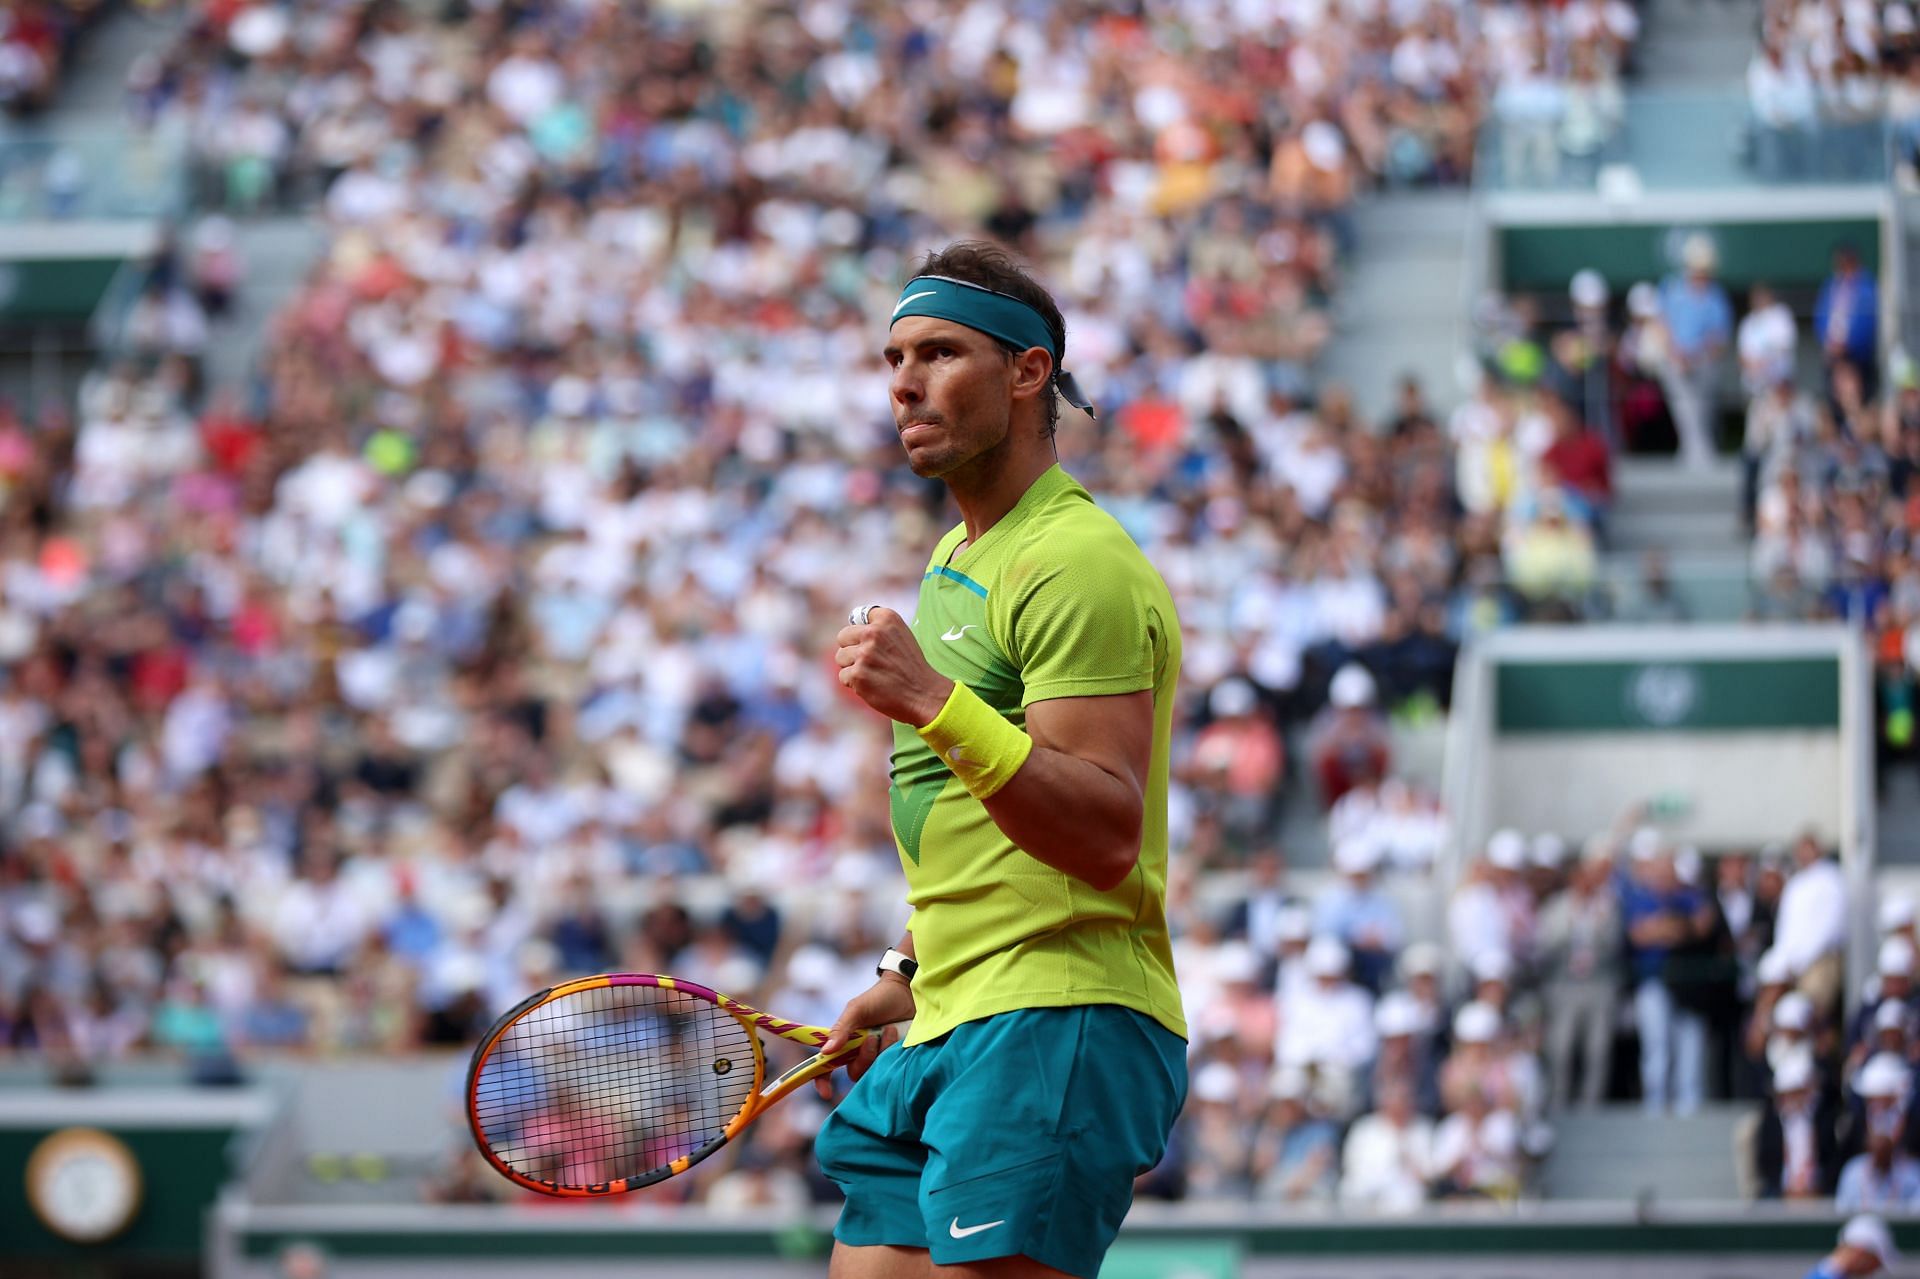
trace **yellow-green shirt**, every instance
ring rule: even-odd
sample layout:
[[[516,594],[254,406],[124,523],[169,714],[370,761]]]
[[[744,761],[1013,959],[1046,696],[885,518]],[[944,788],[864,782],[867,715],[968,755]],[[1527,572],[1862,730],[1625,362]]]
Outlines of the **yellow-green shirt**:
[[[1186,1028],[1174,975],[1165,910],[1169,741],[1182,642],[1174,606],[1164,582],[1117,522],[1097,507],[1086,490],[1056,465],[1041,476],[1006,515],[963,551],[964,524],[942,537],[923,580],[913,630],[930,663],[1024,728],[1026,707],[1037,700],[1153,691],[1154,733],[1138,862],[1118,887],[1103,893],[1019,850],[912,727],[896,723],[890,790],[892,824],[914,910],[909,925],[920,967],[913,984],[917,1011],[906,1044],[933,1039],[966,1022],[1021,1008],[1114,1004],[1137,1009],[1183,1037]]]

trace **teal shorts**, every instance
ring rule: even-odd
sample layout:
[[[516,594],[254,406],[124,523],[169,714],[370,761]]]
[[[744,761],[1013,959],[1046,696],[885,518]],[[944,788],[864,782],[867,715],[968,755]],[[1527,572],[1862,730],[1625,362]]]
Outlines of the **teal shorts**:
[[[933,1262],[946,1265],[1020,1254],[1070,1274],[1094,1279],[1132,1201],[1133,1179],[1157,1165],[1187,1092],[1186,1043],[1149,1017],[1118,1005],[1018,1010],[970,1022],[926,1044],[885,1049],[832,1113],[815,1140],[820,1166],[847,1197],[834,1236],[845,1245],[929,1248]]]

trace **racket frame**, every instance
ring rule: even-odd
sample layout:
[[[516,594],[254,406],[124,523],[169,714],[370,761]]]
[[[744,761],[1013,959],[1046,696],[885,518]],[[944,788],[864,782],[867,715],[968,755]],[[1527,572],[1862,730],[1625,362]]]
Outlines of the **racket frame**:
[[[829,1056],[816,1051],[765,1086],[766,1060],[758,1030],[818,1050],[830,1036],[829,1028],[799,1024],[775,1017],[703,985],[680,978],[658,974],[602,974],[562,982],[532,994],[501,1017],[482,1038],[473,1055],[466,1081],[466,1107],[469,1128],[479,1152],[495,1170],[525,1189],[555,1197],[594,1198],[634,1191],[688,1171],[726,1145],[767,1109],[803,1085],[830,1073],[864,1045],[871,1033],[856,1029],[846,1044]],[[622,986],[649,987],[684,994],[709,1002],[744,1025],[754,1056],[753,1088],[733,1117],[703,1145],[646,1174],[584,1186],[573,1186],[530,1177],[508,1166],[495,1152],[482,1126],[475,1097],[481,1074],[499,1042],[513,1026],[536,1009],[580,992]]]

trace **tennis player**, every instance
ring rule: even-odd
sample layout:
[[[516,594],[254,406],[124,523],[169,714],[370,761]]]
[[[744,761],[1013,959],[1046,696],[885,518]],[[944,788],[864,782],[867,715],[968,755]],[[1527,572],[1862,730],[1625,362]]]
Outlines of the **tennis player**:
[[[1065,326],[1054,300],[1003,250],[965,241],[928,257],[898,295],[886,347],[893,415],[911,468],[946,482],[964,518],[933,549],[912,623],[882,606],[859,607],[837,639],[841,683],[895,723],[889,797],[912,910],[905,937],[880,960],[877,984],[845,1006],[826,1049],[837,1048],[850,1030],[912,1022],[902,1043],[887,1035],[849,1063],[855,1084],[821,1130],[816,1147],[822,1168],[846,1193],[830,1278],[1095,1276],[1131,1202],[1134,1178],[1158,1162],[1186,1094],[1185,1029],[1166,925],[1168,745],[1182,642],[1167,587],[1120,526],[1057,463],[1053,441],[1061,400],[1092,410],[1062,365]]]

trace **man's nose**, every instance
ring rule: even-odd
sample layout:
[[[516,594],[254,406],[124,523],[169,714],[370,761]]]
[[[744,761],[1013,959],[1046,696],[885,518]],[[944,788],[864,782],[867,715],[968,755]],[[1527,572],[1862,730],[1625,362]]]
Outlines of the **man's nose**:
[[[924,398],[924,390],[920,377],[904,362],[894,370],[891,382],[891,391],[895,400],[904,405],[910,405],[918,402]]]

